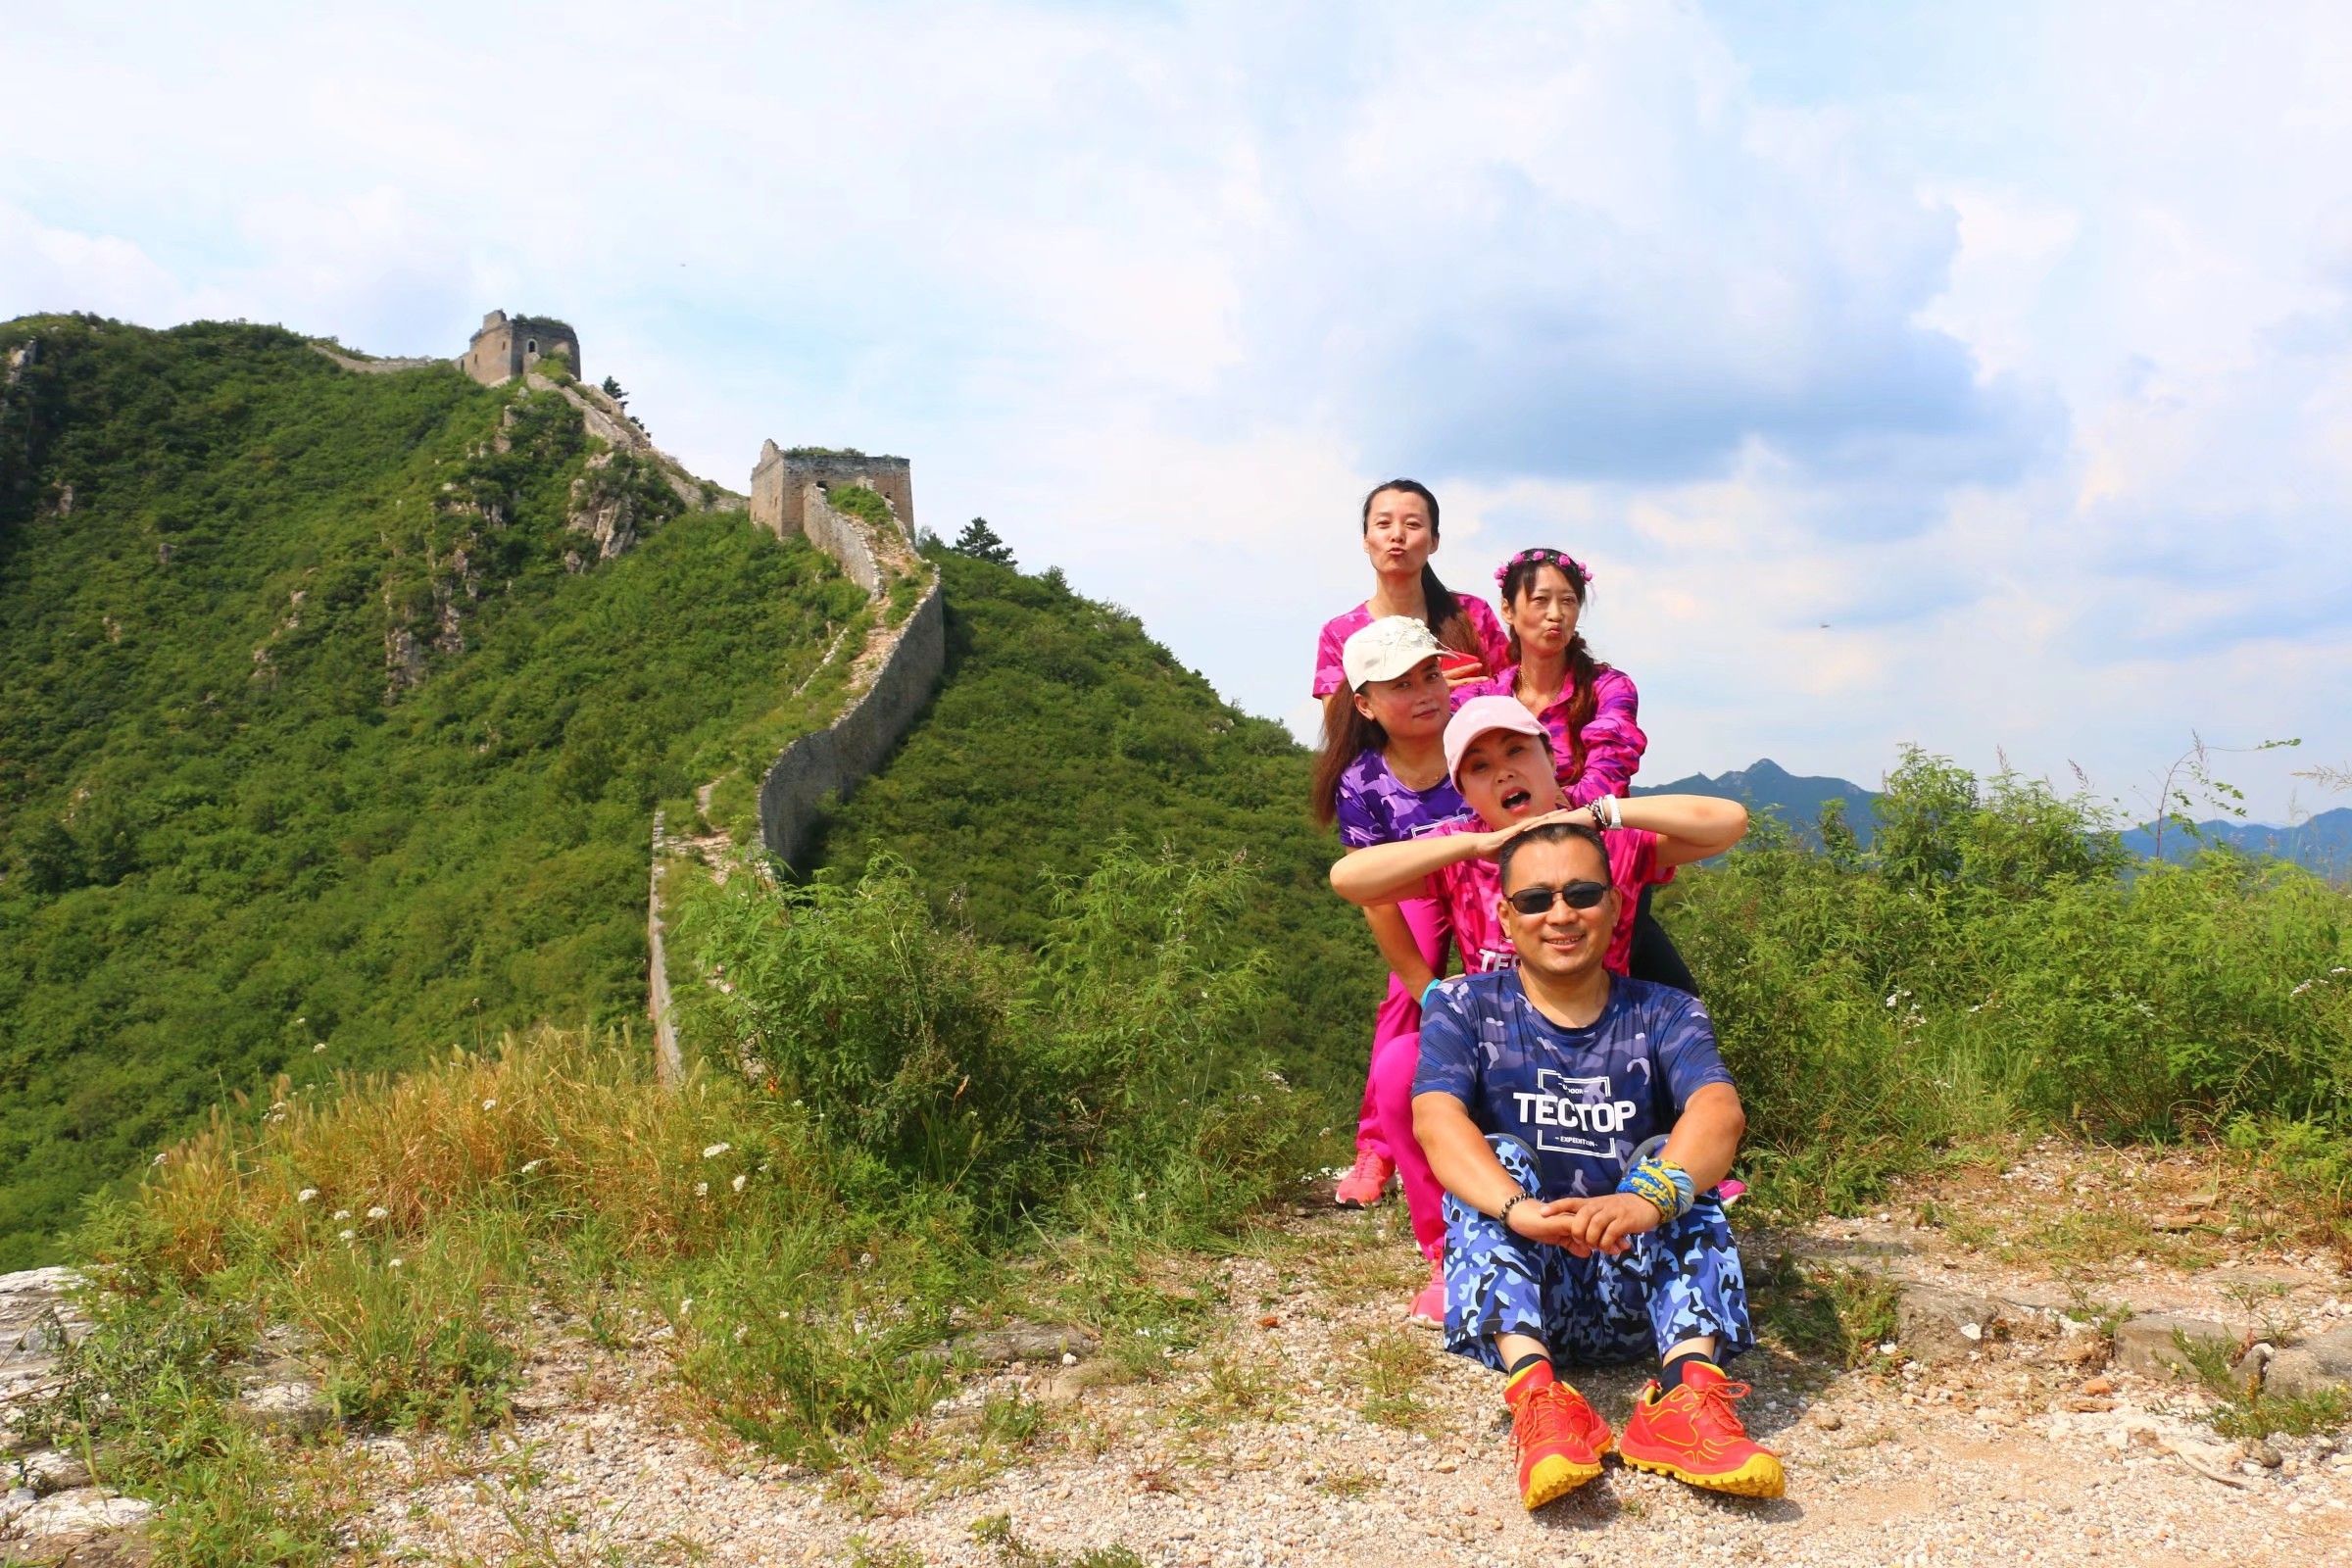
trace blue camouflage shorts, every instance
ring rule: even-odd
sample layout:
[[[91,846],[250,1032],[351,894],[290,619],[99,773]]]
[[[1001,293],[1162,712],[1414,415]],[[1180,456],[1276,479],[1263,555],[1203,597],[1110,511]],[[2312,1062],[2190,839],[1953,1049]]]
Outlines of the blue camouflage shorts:
[[[1579,1257],[1564,1248],[1526,1240],[1449,1194],[1445,1199],[1446,1348],[1502,1371],[1494,1341],[1502,1334],[1539,1338],[1561,1365],[1607,1365],[1654,1359],[1678,1342],[1715,1336],[1719,1365],[1753,1346],[1742,1267],[1720,1203],[1704,1197],[1684,1216],[1635,1238],[1624,1254]],[[1539,1191],[1540,1175],[1534,1153],[1516,1139],[1494,1134],[1488,1141],[1506,1171],[1528,1192]]]

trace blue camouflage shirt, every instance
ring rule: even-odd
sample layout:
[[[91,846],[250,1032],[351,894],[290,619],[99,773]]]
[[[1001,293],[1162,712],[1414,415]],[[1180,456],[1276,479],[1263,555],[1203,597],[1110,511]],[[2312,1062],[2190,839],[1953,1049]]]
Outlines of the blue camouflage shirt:
[[[1734,1082],[1718,1052],[1710,1017],[1696,998],[1671,987],[1613,976],[1609,1001],[1592,1026],[1570,1030],[1548,1020],[1531,1003],[1515,970],[1455,977],[1437,990],[1424,1014],[1414,1094],[1445,1092],[1462,1101],[1481,1132],[1517,1138],[1536,1154],[1543,1176],[1542,1199],[1613,1193],[1635,1150],[1649,1138],[1669,1132],[1692,1093],[1707,1084]]]

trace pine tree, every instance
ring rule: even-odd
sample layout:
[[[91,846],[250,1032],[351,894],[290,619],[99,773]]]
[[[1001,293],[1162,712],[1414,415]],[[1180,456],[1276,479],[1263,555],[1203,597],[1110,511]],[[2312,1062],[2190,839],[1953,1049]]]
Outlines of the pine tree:
[[[974,516],[950,548],[961,554],[1006,566],[1017,565],[1012,551],[995,532],[983,517]]]

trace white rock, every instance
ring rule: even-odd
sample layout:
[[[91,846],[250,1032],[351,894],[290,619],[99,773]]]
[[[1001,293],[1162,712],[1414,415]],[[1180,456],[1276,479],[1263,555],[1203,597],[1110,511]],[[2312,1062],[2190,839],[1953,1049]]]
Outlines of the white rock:
[[[110,1494],[96,1487],[87,1487],[61,1493],[38,1502],[18,1516],[13,1528],[23,1538],[85,1534],[137,1526],[155,1512],[155,1504],[146,1500]]]

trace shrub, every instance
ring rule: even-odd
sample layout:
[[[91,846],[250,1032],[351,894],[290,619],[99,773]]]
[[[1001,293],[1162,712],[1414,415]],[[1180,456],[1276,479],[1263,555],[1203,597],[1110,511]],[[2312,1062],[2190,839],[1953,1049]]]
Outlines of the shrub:
[[[2178,1138],[2259,1116],[2352,1136],[2352,897],[2300,869],[2215,851],[2186,865],[2150,864],[2120,875],[2120,851],[2101,812],[2006,774],[1984,784],[1945,761],[1913,753],[1888,782],[1875,862],[1845,851],[1812,855],[1768,825],[1719,866],[1689,877],[1661,904],[1699,979],[1751,1112],[1750,1159],[1782,1185],[1842,1206],[1938,1151],[2025,1126],[2070,1127],[2100,1138]]]

